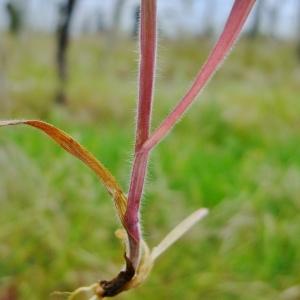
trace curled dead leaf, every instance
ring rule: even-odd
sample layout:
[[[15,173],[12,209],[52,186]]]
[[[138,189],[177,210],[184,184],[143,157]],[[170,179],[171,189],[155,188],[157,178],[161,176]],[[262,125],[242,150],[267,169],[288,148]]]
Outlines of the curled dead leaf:
[[[123,225],[124,223],[124,216],[126,211],[127,203],[127,199],[121,188],[113,176],[110,172],[99,160],[78,142],[68,134],[62,130],[48,123],[42,121],[36,120],[9,120],[7,121],[0,121],[0,127],[4,126],[19,125],[28,125],[42,131],[58,144],[69,153],[79,159],[92,170],[93,170],[104,185],[109,193],[113,197],[115,206],[119,217]]]

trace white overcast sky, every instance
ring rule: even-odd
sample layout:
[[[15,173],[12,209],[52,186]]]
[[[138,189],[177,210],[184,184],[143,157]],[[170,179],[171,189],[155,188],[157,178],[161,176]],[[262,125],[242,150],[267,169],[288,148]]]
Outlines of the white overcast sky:
[[[172,37],[181,34],[192,34],[201,30],[206,22],[204,18],[204,7],[208,1],[214,1],[216,8],[215,13],[211,18],[217,33],[220,30],[225,21],[234,0],[158,0],[159,14],[160,25],[164,33]],[[78,34],[84,30],[91,31],[95,29],[101,16],[104,23],[109,23],[111,19],[113,6],[116,0],[78,0],[73,22],[73,33]],[[40,31],[54,30],[57,19],[57,8],[56,4],[62,0],[18,0],[26,6],[27,14],[27,22],[31,28]],[[295,37],[297,33],[297,21],[299,8],[299,0],[266,0],[268,7],[280,1],[280,17],[276,31],[278,35],[285,37]],[[132,27],[132,16],[134,8],[140,0],[123,0],[126,2],[121,24],[125,31]],[[7,22],[7,18],[5,12],[5,2],[8,0],[0,0],[0,28],[5,28]],[[268,10],[265,10],[265,17],[262,26],[262,31],[268,31],[270,27],[268,23]],[[188,2],[192,3],[190,7],[183,5]],[[248,27],[251,23],[251,17],[248,21]]]

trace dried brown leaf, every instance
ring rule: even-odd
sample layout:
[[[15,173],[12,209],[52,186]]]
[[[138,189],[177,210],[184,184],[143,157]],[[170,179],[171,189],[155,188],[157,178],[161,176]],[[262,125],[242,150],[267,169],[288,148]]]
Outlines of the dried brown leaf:
[[[65,132],[50,124],[42,121],[36,120],[10,120],[6,121],[0,121],[0,127],[4,126],[17,125],[22,125],[22,124],[31,126],[42,131],[58,144],[69,153],[82,161],[86,165],[95,172],[98,177],[105,186],[109,193],[113,197],[116,208],[120,219],[123,224],[124,222],[124,216],[126,211],[127,203],[127,199],[121,188],[113,176],[100,161],[99,161],[86,149],[78,142]]]

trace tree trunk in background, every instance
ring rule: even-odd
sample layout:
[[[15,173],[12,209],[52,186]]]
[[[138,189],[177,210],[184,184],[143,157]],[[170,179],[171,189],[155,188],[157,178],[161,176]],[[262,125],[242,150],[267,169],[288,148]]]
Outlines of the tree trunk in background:
[[[193,5],[194,5],[196,1],[194,0],[182,0],[182,6],[185,7],[186,11],[189,12],[192,8],[193,10]]]
[[[258,37],[259,33],[260,33],[261,23],[262,22],[264,6],[265,0],[258,0],[256,6],[254,13],[255,13],[254,18],[253,24],[248,36],[253,39]]]
[[[5,54],[6,54],[5,47],[6,46],[1,43],[0,44],[0,102],[1,108],[4,112],[6,109],[7,105],[9,105],[8,101],[6,101],[7,97],[7,91],[6,72],[6,66],[7,58]],[[0,35],[0,38],[3,42],[3,37],[4,36]]]
[[[269,21],[268,23],[270,35],[273,39],[275,39],[277,35],[277,30],[279,22],[280,14],[283,4],[285,1],[283,0],[282,1],[273,3],[273,4],[269,11]]]
[[[69,44],[70,26],[71,21],[74,10],[77,0],[67,0],[67,2],[61,5],[60,10],[60,19],[57,31],[57,69],[59,82],[59,86],[56,98],[56,102],[62,104],[66,103],[65,89],[65,85],[67,78],[67,53]]]
[[[214,31],[214,21],[215,23],[214,17],[214,13],[217,8],[216,4],[214,0],[210,0],[206,1],[206,4],[203,17],[206,21],[203,32],[204,37],[211,37]]]
[[[8,15],[9,21],[9,30],[11,34],[16,35],[21,31],[22,27],[22,13],[20,7],[18,7],[18,5],[12,1],[8,1],[6,5],[6,10]]]
[[[134,19],[132,35],[134,38],[138,37],[139,33],[139,28],[140,12],[140,5],[137,5],[135,8],[133,15]]]
[[[120,30],[120,23],[122,14],[124,7],[125,1],[127,0],[116,0],[116,2],[113,13],[112,26],[112,31],[114,38],[116,38]]]
[[[127,0],[115,0],[115,4],[113,8],[112,18],[110,27],[107,32],[108,33],[106,46],[105,48],[107,53],[111,53],[112,54],[115,48],[119,37],[120,31],[121,19],[123,12],[124,7]]]
[[[297,17],[298,21],[297,19],[297,33],[298,37],[297,42],[297,55],[299,62],[300,60],[300,1],[298,1],[298,5],[297,10],[298,10],[297,15],[298,13]]]

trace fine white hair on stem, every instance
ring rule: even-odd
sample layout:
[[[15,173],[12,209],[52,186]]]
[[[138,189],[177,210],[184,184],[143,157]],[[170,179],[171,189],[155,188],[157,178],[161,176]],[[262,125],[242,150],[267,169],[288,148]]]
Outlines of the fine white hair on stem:
[[[196,211],[189,216],[185,219],[179,224],[162,240],[158,246],[154,247],[152,251],[151,256],[152,261],[154,261],[164,252],[171,246],[179,239],[198,222],[208,215],[209,211],[208,209],[204,208],[203,208]]]

